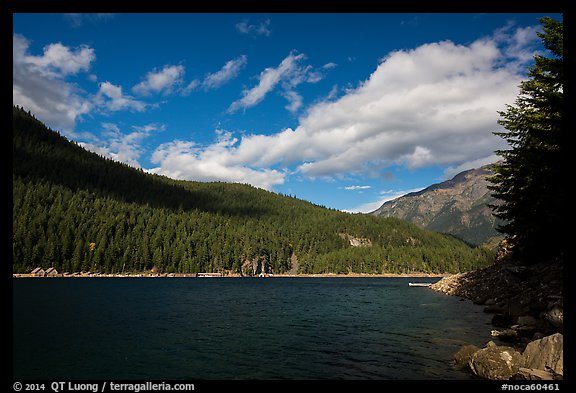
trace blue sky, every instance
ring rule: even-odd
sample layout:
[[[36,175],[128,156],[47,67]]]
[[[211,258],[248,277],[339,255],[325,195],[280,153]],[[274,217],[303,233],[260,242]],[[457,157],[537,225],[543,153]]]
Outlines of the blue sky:
[[[497,160],[493,150],[505,148],[505,143],[491,132],[500,131],[498,111],[513,103],[535,53],[543,53],[537,34],[540,14],[385,14],[151,14],[13,14],[13,103],[25,107],[55,130],[88,149],[150,172],[186,180],[241,182],[341,210],[367,212],[377,209],[384,201],[446,179],[461,171]]]

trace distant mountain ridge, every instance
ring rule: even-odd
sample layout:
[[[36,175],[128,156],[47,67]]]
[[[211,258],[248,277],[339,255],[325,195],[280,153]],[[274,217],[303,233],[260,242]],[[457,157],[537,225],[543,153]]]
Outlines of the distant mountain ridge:
[[[429,186],[421,191],[410,193],[385,203],[379,208],[370,214],[382,217],[394,217],[406,220],[426,229],[453,235],[474,245],[489,244],[500,238],[500,234],[495,230],[499,222],[492,214],[492,210],[488,205],[498,203],[488,188],[489,182],[487,178],[493,174],[490,168],[491,164],[474,169],[467,170],[459,173],[449,180]]]

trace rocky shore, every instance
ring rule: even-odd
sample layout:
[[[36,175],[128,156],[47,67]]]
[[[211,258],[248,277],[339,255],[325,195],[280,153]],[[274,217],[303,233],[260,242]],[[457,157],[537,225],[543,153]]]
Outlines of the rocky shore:
[[[549,261],[525,266],[502,254],[493,265],[484,269],[448,276],[431,286],[433,290],[449,295],[462,297],[484,306],[484,312],[493,314],[492,323],[494,329],[491,333],[495,341],[489,341],[483,349],[468,344],[455,354],[455,362],[458,367],[465,368],[482,378],[502,380],[515,379],[544,380],[563,379],[563,260]]]

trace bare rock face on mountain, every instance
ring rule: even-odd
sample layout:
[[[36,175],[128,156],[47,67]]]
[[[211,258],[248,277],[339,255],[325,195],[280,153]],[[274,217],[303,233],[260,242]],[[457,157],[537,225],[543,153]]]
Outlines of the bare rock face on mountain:
[[[488,165],[477,169],[468,170],[460,173],[450,180],[432,185],[421,191],[408,194],[385,203],[378,209],[370,214],[385,217],[395,217],[409,221],[427,229],[454,235],[472,244],[477,245],[493,242],[495,245],[501,237],[495,228],[498,224],[488,204],[497,204],[497,200],[491,196],[491,192],[487,188],[489,184],[487,178],[493,174]]]

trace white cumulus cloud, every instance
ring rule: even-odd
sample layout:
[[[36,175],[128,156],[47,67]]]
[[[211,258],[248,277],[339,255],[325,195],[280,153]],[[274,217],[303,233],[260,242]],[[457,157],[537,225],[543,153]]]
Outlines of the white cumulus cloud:
[[[482,162],[496,150],[506,146],[504,141],[491,132],[502,129],[497,125],[498,113],[515,100],[519,91],[518,84],[524,79],[526,52],[532,43],[530,31],[518,30],[483,38],[466,45],[445,41],[424,44],[411,50],[397,50],[385,56],[372,74],[339,98],[322,101],[312,105],[300,119],[298,127],[285,129],[272,134],[245,134],[239,139],[229,135],[208,146],[187,145],[189,149],[181,149],[183,142],[162,147],[156,156],[157,172],[184,178],[243,179],[269,187],[282,182],[285,176],[295,173],[309,177],[345,177],[356,173],[377,172],[391,166],[399,165],[413,169],[433,165],[451,165],[458,168],[465,163]],[[251,107],[259,103],[276,85],[282,88],[291,108],[303,105],[297,95],[285,93],[309,78],[310,68],[301,64],[304,54],[290,53],[277,68],[268,68],[261,73],[257,85],[245,91],[242,98],[230,105],[229,112]]]
[[[95,59],[95,54],[93,49],[85,45],[72,49],[60,43],[55,43],[44,46],[42,56],[35,56],[20,53],[22,59],[30,66],[37,71],[51,77],[60,77],[77,73],[81,71],[86,71],[90,68],[91,64]],[[20,40],[21,49],[28,46],[28,42],[23,43],[23,36],[15,36],[15,40]]]
[[[196,146],[195,142],[185,141],[174,141],[160,145],[153,154],[151,162],[161,165],[148,171],[180,179],[202,181],[222,181],[242,183],[247,183],[265,189],[272,189],[274,185],[283,184],[285,174],[277,170],[262,168],[252,168],[242,163],[235,163],[233,158],[228,153],[237,141],[230,133],[221,131],[217,142],[205,147]]]
[[[329,176],[339,173],[361,170],[374,165],[385,166],[399,164],[414,168],[435,164],[442,165],[485,157],[502,146],[502,141],[491,133],[497,129],[498,111],[514,100],[517,94],[521,76],[512,70],[498,67],[503,54],[493,41],[479,40],[468,46],[458,45],[448,41],[423,45],[411,51],[399,51],[389,54],[372,75],[358,87],[334,102],[321,103],[310,109],[307,116],[302,119],[296,132],[306,134],[307,145],[315,147],[315,156],[299,166],[300,171],[310,176]]]
[[[60,130],[70,131],[74,128],[76,121],[80,116],[90,112],[92,105],[75,83],[66,81],[66,78],[81,72],[87,72],[96,57],[93,49],[85,45],[75,48],[67,47],[61,43],[53,43],[44,47],[42,55],[34,55],[29,52],[30,43],[23,35],[13,34],[13,103],[33,112],[40,119],[50,126]]]
[[[131,110],[139,112],[144,111],[147,105],[143,102],[138,100],[131,96],[124,94],[121,86],[115,85],[107,81],[99,84],[99,90],[94,98],[97,105],[110,111]]]

